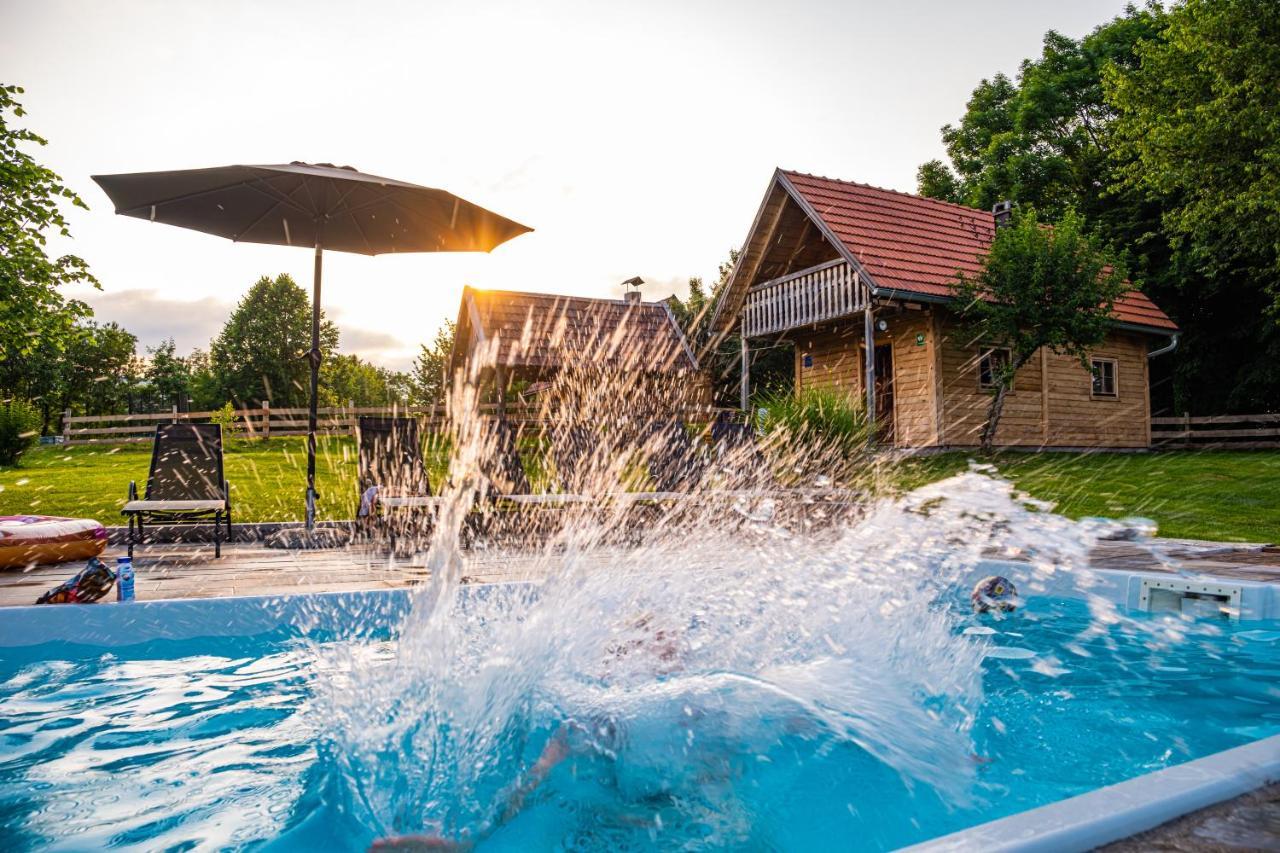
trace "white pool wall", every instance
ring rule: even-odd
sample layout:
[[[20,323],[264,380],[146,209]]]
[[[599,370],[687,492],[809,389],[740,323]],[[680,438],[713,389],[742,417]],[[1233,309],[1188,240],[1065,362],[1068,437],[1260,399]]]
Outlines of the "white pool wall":
[[[1141,833],[1183,816],[1248,793],[1280,780],[1280,734],[1255,742],[1164,769],[905,848],[909,853],[956,853],[960,851],[988,851],[992,853],[1065,853],[1085,851]]]

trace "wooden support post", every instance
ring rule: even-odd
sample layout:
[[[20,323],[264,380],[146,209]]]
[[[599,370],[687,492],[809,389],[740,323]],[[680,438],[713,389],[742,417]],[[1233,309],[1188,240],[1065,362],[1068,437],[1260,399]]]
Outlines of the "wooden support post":
[[[1050,395],[1048,347],[1041,347],[1040,353],[1041,379],[1041,409],[1042,431],[1042,447],[1048,446],[1051,440],[1050,417]]]
[[[496,401],[496,413],[499,418],[504,417],[506,408],[506,381],[505,373],[501,367],[496,367],[494,374]]]
[[[748,340],[746,334],[746,325],[744,320],[741,327],[741,365],[740,388],[740,407],[743,412],[748,412],[750,407],[750,369]]]
[[[71,420],[72,412],[69,408],[64,410],[62,427],[63,433],[63,444],[69,444],[71,440]]]
[[[175,403],[171,408],[172,422],[174,424],[178,423],[178,408]]]
[[[264,440],[270,438],[270,430],[271,424],[270,401],[264,400],[261,405],[262,411],[261,436]]]
[[[868,297],[864,309],[865,376],[866,415],[869,431],[869,441],[874,443],[876,430],[875,359],[875,341],[874,314],[872,302]]]

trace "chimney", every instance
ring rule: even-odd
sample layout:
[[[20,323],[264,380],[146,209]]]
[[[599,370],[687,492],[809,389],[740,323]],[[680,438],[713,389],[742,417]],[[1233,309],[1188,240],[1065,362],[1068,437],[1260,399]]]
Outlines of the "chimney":
[[[644,282],[638,275],[623,282],[622,284],[624,288],[634,288],[625,290],[624,301],[628,304],[641,304],[641,298],[640,287]]]
[[[995,221],[996,228],[1002,228],[1010,224],[1012,214],[1013,202],[1009,200],[1004,200],[993,205],[992,211]]]

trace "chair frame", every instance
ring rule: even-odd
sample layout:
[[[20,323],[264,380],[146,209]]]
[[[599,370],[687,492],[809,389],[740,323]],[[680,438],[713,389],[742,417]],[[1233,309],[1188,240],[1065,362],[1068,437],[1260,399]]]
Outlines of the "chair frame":
[[[152,454],[147,481],[147,496],[144,501],[151,500],[150,495],[153,488],[159,454],[164,450],[162,438],[166,429],[179,426],[187,428],[217,427],[216,455],[217,479],[221,493],[220,499],[224,503],[221,509],[180,510],[148,509],[122,509],[121,514],[128,516],[128,555],[132,559],[136,544],[145,544],[145,523],[163,524],[167,526],[205,524],[211,519],[214,523],[215,557],[221,557],[222,528],[225,521],[227,540],[233,537],[232,512],[229,484],[224,475],[224,462],[221,426],[216,424],[158,424],[153,440]],[[139,501],[136,480],[129,482],[127,502]]]

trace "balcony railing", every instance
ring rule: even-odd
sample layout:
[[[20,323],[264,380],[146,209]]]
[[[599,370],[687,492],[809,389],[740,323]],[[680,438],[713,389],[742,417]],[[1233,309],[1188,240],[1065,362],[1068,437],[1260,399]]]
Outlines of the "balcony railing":
[[[843,258],[832,261],[756,285],[748,293],[743,312],[743,333],[748,337],[773,334],[846,316],[864,310],[866,296],[865,291],[850,265]]]

